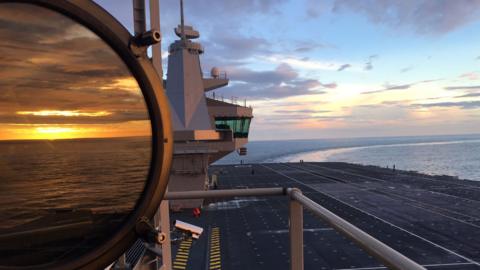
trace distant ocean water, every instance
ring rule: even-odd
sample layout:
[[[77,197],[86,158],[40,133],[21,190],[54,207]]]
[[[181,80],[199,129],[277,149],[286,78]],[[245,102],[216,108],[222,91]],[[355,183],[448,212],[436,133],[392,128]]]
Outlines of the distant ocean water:
[[[410,170],[433,175],[445,175],[456,176],[460,178],[480,181],[480,135],[450,135],[444,136],[393,137],[373,138],[331,139],[277,141],[254,141],[247,144],[248,155],[242,157],[237,154],[233,153],[218,161],[214,164],[238,164],[242,160],[246,163],[295,162],[300,160],[309,161],[334,161],[386,167],[391,167],[395,164],[396,168],[402,170]]]

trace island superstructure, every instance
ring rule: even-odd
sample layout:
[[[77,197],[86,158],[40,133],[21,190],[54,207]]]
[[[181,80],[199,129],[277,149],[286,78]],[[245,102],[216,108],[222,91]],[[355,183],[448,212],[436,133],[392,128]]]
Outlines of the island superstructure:
[[[204,77],[200,61],[200,55],[204,53],[204,48],[200,43],[193,41],[201,36],[192,26],[183,25],[183,14],[182,21],[175,29],[175,33],[179,39],[174,41],[169,47],[168,66],[167,78],[165,83],[167,95],[172,109],[172,119],[174,130],[174,155],[169,186],[169,191],[203,190],[207,188],[209,181],[207,170],[210,164],[234,151],[245,154],[246,150],[243,146],[248,142],[248,134],[251,121],[253,117],[252,108],[233,103],[206,97],[206,93],[228,85],[229,81],[226,73],[221,73],[218,68],[212,67],[209,77]],[[185,200],[170,203],[172,209],[201,207],[202,200]]]

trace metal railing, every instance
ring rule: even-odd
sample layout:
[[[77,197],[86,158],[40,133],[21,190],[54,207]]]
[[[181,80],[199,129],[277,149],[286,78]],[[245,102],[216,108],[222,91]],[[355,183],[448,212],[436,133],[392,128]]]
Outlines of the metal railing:
[[[373,256],[380,260],[387,268],[398,270],[425,270],[425,268],[350,223],[303,195],[299,189],[293,188],[256,188],[254,189],[236,189],[220,190],[198,191],[174,192],[168,192],[165,196],[165,200],[197,199],[218,198],[260,196],[288,196],[290,199],[289,206],[290,220],[289,224],[290,246],[290,270],[304,270],[303,233],[303,208],[307,208],[313,213],[336,230],[356,243],[363,249]]]
[[[216,79],[228,79],[228,75],[226,71],[220,71],[218,75],[219,76],[213,77],[215,76],[212,76],[211,72],[202,72],[203,78]]]

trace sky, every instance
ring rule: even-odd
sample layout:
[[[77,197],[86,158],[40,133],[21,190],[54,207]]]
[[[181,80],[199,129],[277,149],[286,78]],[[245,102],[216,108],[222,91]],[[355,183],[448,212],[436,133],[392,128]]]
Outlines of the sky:
[[[250,136],[251,140],[307,139],[323,138],[431,135],[480,133],[480,0],[361,0],[208,0],[184,0],[186,23],[194,26],[201,34],[199,41],[205,46],[205,53],[201,57],[204,73],[216,66],[227,72],[231,85],[215,92],[217,97],[244,99],[255,109]],[[174,38],[173,28],[179,21],[179,0],[160,0],[164,52]],[[131,0],[97,0],[97,2],[119,19],[127,28],[132,29]]]
[[[0,36],[9,38],[0,39],[0,59],[2,63],[0,72],[0,140],[37,139],[61,139],[84,138],[150,136],[151,131],[148,113],[140,88],[126,66],[113,50],[91,31],[67,18],[49,10],[31,5],[15,4],[2,4],[0,11]]]
[[[251,127],[250,140],[310,139],[321,138],[433,135],[480,133],[480,0],[361,0],[184,0],[186,23],[194,26],[202,34],[199,40],[206,49],[201,58],[203,71],[207,72],[215,66],[226,72],[231,80],[229,86],[216,91],[215,95],[240,100],[247,99],[247,104],[253,107],[255,116]],[[179,23],[179,0],[161,0],[162,46],[164,53],[175,38],[173,28]],[[132,4],[130,0],[95,0],[132,32]]]

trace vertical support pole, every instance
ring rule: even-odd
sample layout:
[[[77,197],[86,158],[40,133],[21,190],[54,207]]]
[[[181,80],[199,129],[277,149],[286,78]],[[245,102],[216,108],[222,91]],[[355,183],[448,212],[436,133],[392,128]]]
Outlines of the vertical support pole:
[[[133,8],[134,26],[134,30],[135,36],[139,35],[145,32],[146,31],[145,14],[145,0],[133,0]]]
[[[303,237],[303,206],[298,202],[290,197],[289,207],[290,215],[289,225],[290,239],[290,270],[304,270],[304,266]],[[292,191],[295,192],[301,192],[299,191]]]
[[[155,226],[159,228],[161,232],[165,233],[166,238],[164,242],[161,247],[162,251],[162,265],[159,269],[166,270],[172,270],[171,238],[170,231],[169,203],[167,200],[163,200],[160,205],[155,215],[154,220]],[[150,22],[150,28],[161,32],[160,19],[160,5],[159,0],[149,0]],[[160,42],[152,46],[152,62],[157,72],[159,77],[163,84],[162,50],[161,52],[161,40]]]
[[[150,10],[150,29],[152,29],[156,30],[161,33],[160,20],[160,7],[159,0],[150,0],[149,4]],[[161,80],[163,78],[162,55],[161,44],[161,39],[160,42],[156,43],[157,44],[152,45],[152,62]]]
[[[161,232],[165,233],[166,237],[165,241],[162,245],[162,266],[159,268],[162,270],[172,270],[172,265],[171,242],[170,228],[169,205],[169,200],[163,200],[160,205],[154,218],[155,220],[155,226],[160,228]]]

